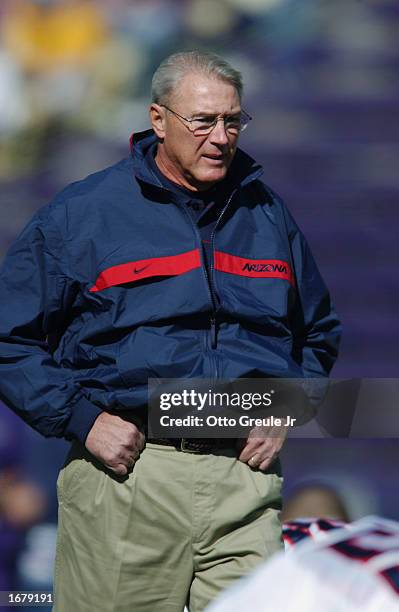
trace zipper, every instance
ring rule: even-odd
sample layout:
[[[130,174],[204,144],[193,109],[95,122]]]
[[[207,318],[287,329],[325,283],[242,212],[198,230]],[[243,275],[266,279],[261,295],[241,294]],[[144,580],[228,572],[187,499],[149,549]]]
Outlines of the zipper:
[[[177,201],[176,203],[177,206],[188,219],[200,246],[201,268],[203,273],[212,310],[212,314],[210,320],[210,344],[207,340],[209,332],[205,332],[204,343],[204,351],[208,353],[211,369],[214,374],[214,379],[218,379],[218,370],[216,360],[209,348],[209,343],[212,349],[216,349],[216,321],[215,317],[216,313],[216,302],[215,295],[212,289],[211,280],[210,276],[208,272],[204,257],[203,248],[200,233],[190,214],[185,207],[181,206]]]
[[[227,202],[221,212],[216,222],[213,230],[211,236],[211,245],[212,259],[210,268],[211,274],[211,288],[215,287],[214,274],[214,267],[215,237],[216,231],[219,224],[231,202],[233,198],[237,191],[237,187],[231,194]]]
[[[200,248],[201,268],[204,275],[206,286],[213,313],[216,309],[216,303],[213,291],[211,285],[211,280],[205,263],[202,244],[201,237],[197,227],[192,218],[190,214],[186,209],[186,208],[177,203],[177,206],[189,220],[191,226],[193,230],[199,244]]]
[[[215,237],[217,228],[237,191],[237,187],[230,195],[228,200],[221,212],[216,222],[211,235],[211,251],[212,257],[210,265],[210,286],[213,304],[214,304],[214,312],[210,322],[211,324],[211,346],[214,351],[217,347],[217,334],[218,330],[217,321],[217,313],[216,290],[216,284],[214,274],[214,258],[215,248]]]
[[[211,341],[211,348],[216,350],[217,346],[217,333],[216,318],[212,316],[210,320],[211,328],[210,327]]]

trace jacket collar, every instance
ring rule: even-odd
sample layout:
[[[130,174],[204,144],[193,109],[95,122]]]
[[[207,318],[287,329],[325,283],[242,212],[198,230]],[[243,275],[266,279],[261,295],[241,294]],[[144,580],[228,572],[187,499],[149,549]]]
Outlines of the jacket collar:
[[[154,174],[146,161],[146,156],[153,147],[157,141],[157,137],[152,129],[132,134],[130,138],[130,149],[134,172],[137,179],[165,192],[167,190],[164,186],[160,184],[158,178]],[[238,147],[226,178],[231,184],[232,189],[243,187],[263,174],[263,168],[250,156]]]

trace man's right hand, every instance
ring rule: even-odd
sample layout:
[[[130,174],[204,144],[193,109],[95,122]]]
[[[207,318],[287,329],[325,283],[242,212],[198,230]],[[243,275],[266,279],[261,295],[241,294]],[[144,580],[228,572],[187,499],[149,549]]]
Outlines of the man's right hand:
[[[109,469],[118,475],[122,476],[126,475],[133,466],[140,453],[143,449],[145,444],[145,436],[134,424],[115,415],[103,412],[96,419],[86,439],[85,445],[88,451]]]

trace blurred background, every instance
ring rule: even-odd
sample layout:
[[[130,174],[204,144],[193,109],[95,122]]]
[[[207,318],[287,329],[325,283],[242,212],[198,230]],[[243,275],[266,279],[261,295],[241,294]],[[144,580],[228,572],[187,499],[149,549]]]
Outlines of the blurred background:
[[[399,3],[393,0],[131,0],[0,0],[0,257],[37,209],[48,202],[60,188],[128,155],[129,134],[148,127],[147,110],[152,72],[166,55],[178,50],[195,48],[218,52],[243,72],[246,90],[244,108],[255,118],[243,136],[240,145],[264,165],[265,181],[283,197],[307,237],[343,322],[344,332],[340,357],[332,375],[340,378],[399,377],[398,279],[399,173],[397,169],[399,148]],[[43,440],[15,418],[4,406],[0,406],[0,588],[44,588],[51,583],[56,517],[55,480],[68,446],[62,440]],[[318,481],[338,490],[352,519],[372,512],[399,519],[396,473],[399,457],[399,440],[294,439],[288,442],[283,453],[286,497],[302,483]]]

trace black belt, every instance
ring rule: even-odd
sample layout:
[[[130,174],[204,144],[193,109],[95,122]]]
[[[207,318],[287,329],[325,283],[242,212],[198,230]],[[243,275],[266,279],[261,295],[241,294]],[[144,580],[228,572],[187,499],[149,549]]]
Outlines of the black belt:
[[[236,439],[225,439],[185,438],[159,438],[153,439],[149,438],[146,442],[162,445],[172,446],[183,452],[209,454],[220,449],[235,449],[236,445]]]

